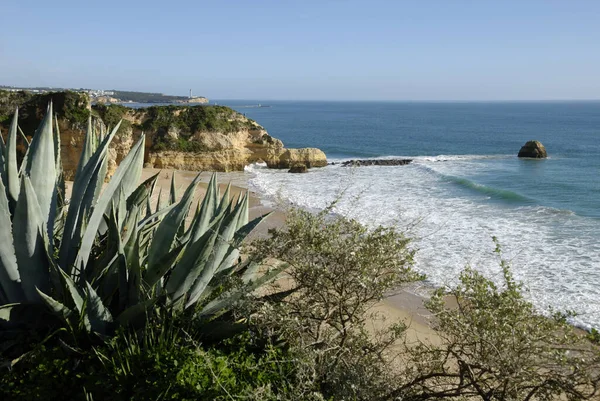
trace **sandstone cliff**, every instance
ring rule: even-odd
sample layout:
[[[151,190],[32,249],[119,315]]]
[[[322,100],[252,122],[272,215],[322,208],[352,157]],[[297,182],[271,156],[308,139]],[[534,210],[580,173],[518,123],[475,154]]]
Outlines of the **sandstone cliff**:
[[[212,171],[240,171],[248,164],[262,161],[272,168],[288,168],[296,164],[304,164],[308,167],[321,167],[327,164],[325,153],[317,149],[286,149],[281,141],[270,136],[262,126],[229,108],[221,106],[156,106],[140,109],[133,109],[116,105],[91,105],[87,95],[71,92],[61,92],[53,94],[37,95],[3,96],[0,92],[0,128],[5,135],[15,106],[20,106],[20,124],[27,135],[32,135],[44,112],[48,101],[53,100],[58,118],[61,140],[61,153],[66,179],[73,178],[82,148],[87,118],[90,114],[96,117],[95,123],[99,127],[114,126],[119,120],[123,122],[111,145],[109,152],[109,175],[113,172],[143,132],[147,135],[145,161],[148,167]]]

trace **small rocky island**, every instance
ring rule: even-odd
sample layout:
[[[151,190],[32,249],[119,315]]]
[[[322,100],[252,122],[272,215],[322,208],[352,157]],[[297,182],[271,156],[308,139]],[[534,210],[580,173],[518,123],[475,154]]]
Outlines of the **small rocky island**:
[[[347,167],[370,166],[400,166],[409,164],[414,160],[410,159],[360,159],[356,160],[351,160],[340,163],[342,167]]]
[[[121,127],[110,145],[108,171],[111,175],[142,133],[146,134],[145,165],[154,168],[199,171],[243,171],[244,167],[254,162],[265,162],[269,168],[286,169],[302,164],[308,168],[327,166],[326,154],[315,148],[287,149],[280,140],[270,136],[261,125],[228,107],[207,105],[195,106],[180,105],[156,106],[136,109],[118,105],[91,104],[88,94],[68,91],[40,94],[0,91],[0,132],[5,135],[16,107],[19,106],[19,124],[24,132],[33,133],[50,100],[54,102],[54,109],[60,131],[61,155],[66,179],[72,179],[79,160],[89,116],[95,117],[94,123],[99,130],[113,127],[122,119]]]
[[[521,148],[518,154],[518,158],[537,158],[535,159],[547,158],[547,153],[545,148],[543,144],[538,141],[532,140],[525,143]]]

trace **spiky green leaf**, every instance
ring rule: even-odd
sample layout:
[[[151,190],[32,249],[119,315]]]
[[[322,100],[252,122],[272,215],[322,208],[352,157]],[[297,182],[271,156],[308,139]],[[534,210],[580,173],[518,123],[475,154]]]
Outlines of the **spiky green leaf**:
[[[148,270],[152,271],[159,268],[158,263],[162,255],[170,251],[175,241],[177,232],[179,228],[184,222],[186,216],[189,211],[196,187],[200,179],[200,174],[190,183],[182,198],[170,212],[166,216],[157,228],[150,246],[148,254]]]
[[[47,221],[53,221],[55,216],[51,215],[52,205],[55,201],[56,193],[56,163],[54,150],[53,123],[53,107],[51,101],[47,112],[34,136],[28,151],[28,157],[25,167],[24,172],[30,179],[38,201],[40,210],[44,221],[44,226],[47,230]]]
[[[107,186],[100,196],[95,206],[81,241],[81,245],[76,260],[76,266],[84,270],[88,260],[96,237],[97,231],[103,219],[104,213],[110,205],[113,198],[124,182],[129,182],[132,175],[136,175],[143,165],[145,136],[142,136],[138,142],[133,147],[130,152],[121,163]]]
[[[6,171],[8,195],[9,203],[13,212],[19,193],[20,183],[19,172],[17,164],[17,154],[16,149],[17,145],[18,127],[18,117],[19,113],[17,108],[14,114],[9,130],[6,149]]]
[[[20,283],[20,278],[17,260],[13,243],[12,223],[11,223],[9,206],[5,186],[0,180],[0,285],[5,296],[8,302],[22,302],[25,298]]]
[[[28,176],[23,176],[20,193],[13,221],[13,231],[15,251],[22,287],[27,300],[34,301],[38,299],[36,287],[43,291],[49,286],[49,263],[46,250],[47,246],[43,236],[45,222],[32,184]]]

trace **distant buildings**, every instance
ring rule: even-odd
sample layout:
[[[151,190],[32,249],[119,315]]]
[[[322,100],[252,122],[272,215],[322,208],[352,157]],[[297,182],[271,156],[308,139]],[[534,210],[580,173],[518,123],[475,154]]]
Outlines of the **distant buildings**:
[[[17,92],[22,91],[26,92],[39,94],[40,93],[44,93],[56,91],[61,91],[66,89],[61,88],[45,87],[35,88],[31,88],[8,86],[0,86],[0,90],[6,90],[12,92]],[[67,89],[76,92],[86,93],[93,98],[105,96],[112,96],[116,93],[110,90],[88,89],[81,88],[77,89]]]

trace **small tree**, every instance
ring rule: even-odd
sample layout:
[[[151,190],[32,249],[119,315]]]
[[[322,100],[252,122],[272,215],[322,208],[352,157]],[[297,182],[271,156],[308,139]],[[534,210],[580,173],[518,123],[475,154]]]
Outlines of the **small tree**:
[[[381,399],[423,400],[428,399],[469,399],[506,401],[511,400],[553,400],[557,399],[582,400],[597,397],[598,376],[600,367],[597,348],[566,321],[574,315],[567,313],[551,313],[549,317],[540,315],[529,301],[524,299],[522,285],[515,281],[508,265],[501,261],[504,283],[500,288],[472,268],[464,269],[457,288],[437,290],[426,305],[435,316],[434,328],[442,339],[441,345],[422,344],[407,351],[409,356],[404,375],[407,382]],[[498,245],[495,251],[500,252]]]
[[[293,208],[288,215],[285,229],[272,230],[270,238],[257,240],[252,245],[254,258],[261,260],[273,258],[288,262],[290,279],[283,291],[272,298],[287,296],[284,302],[271,302],[263,304],[253,318],[264,327],[279,335],[304,357],[303,377],[318,391],[335,399],[372,399],[375,395],[385,393],[394,382],[390,377],[393,373],[388,367],[386,352],[402,333],[405,326],[398,324],[379,333],[367,332],[367,322],[374,317],[369,314],[369,308],[382,299],[387,292],[402,285],[423,278],[412,270],[413,252],[407,247],[409,240],[392,229],[379,227],[371,231],[355,221],[338,216],[330,216],[329,209],[317,214]]]

